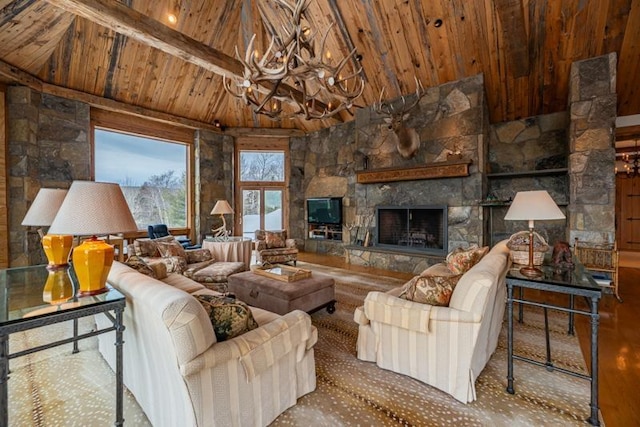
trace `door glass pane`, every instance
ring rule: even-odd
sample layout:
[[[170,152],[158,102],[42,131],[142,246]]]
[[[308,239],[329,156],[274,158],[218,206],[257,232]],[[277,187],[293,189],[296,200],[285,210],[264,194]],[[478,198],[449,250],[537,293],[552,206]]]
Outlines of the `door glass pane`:
[[[260,190],[242,190],[242,228],[244,237],[254,238],[255,234],[255,230],[261,229],[260,212]]]
[[[264,194],[265,196],[265,230],[279,230],[283,228],[283,220],[282,197],[282,190],[265,190]]]
[[[273,152],[265,151],[240,151],[240,181],[259,181],[284,182],[285,156],[284,152],[280,151]]]

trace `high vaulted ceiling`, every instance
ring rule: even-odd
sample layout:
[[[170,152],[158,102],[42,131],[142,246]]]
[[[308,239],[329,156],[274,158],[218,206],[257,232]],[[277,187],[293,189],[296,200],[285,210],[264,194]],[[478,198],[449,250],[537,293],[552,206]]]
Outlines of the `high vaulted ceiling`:
[[[384,87],[386,99],[415,91],[415,76],[428,88],[483,72],[491,123],[566,110],[571,62],[614,52],[618,54],[618,116],[640,114],[640,0],[310,0],[308,18],[321,33],[334,22],[327,44],[334,57],[347,54],[354,46],[361,55],[366,87],[356,104],[363,107],[374,103]],[[306,121],[302,119],[275,121],[253,114],[251,108],[224,92],[221,74],[242,72],[234,53],[236,45],[242,53],[254,32],[260,45],[268,40],[256,2],[264,2],[268,10],[271,0],[0,0],[0,80],[25,84],[56,95],[74,97],[110,110],[121,110],[190,125],[218,120],[227,127],[295,128],[306,132],[336,124],[336,119]],[[166,20],[169,13],[174,13],[178,21],[173,25]],[[349,121],[354,117],[344,112],[338,120]]]

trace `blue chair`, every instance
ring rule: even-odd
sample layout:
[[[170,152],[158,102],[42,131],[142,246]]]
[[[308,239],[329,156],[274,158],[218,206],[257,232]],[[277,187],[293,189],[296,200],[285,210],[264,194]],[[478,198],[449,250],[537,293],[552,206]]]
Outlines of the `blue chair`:
[[[158,224],[154,225],[148,225],[148,237],[151,239],[155,239],[171,235],[166,224]],[[193,245],[189,239],[181,237],[177,237],[176,240],[186,249],[197,249],[201,247],[201,245]]]

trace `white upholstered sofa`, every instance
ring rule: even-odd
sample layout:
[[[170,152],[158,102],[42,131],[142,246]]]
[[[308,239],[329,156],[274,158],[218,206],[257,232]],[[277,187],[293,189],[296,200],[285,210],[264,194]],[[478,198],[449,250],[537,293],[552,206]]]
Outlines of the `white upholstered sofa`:
[[[433,306],[398,298],[402,288],[398,287],[386,293],[372,292],[365,298],[364,306],[355,310],[354,317],[359,326],[357,353],[358,359],[375,362],[379,367],[410,376],[446,392],[464,404],[476,400],[475,381],[496,349],[505,309],[506,292],[505,277],[510,264],[506,241],[502,241],[460,278],[452,294],[448,307]]]
[[[317,340],[317,331],[311,324],[310,316],[302,311],[293,311],[283,316],[252,307],[251,311],[259,327],[229,340],[217,342],[210,320],[202,306],[191,294],[216,293],[180,274],[170,274],[162,281],[142,274],[121,263],[114,262],[107,281],[126,295],[126,308],[124,314],[124,382],[155,427],[196,426],[266,426],[286,409],[294,405],[299,397],[314,390],[316,385],[313,347]],[[115,368],[115,348],[112,334],[99,335],[99,349],[111,367]],[[96,315],[96,323],[105,326],[108,321],[101,315]]]

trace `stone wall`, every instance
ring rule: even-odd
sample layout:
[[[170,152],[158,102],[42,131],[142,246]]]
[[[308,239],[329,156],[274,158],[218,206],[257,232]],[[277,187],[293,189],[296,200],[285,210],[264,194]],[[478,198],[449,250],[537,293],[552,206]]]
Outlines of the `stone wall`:
[[[527,224],[522,221],[503,221],[509,206],[505,206],[519,191],[540,190],[547,190],[567,216],[566,207],[569,201],[567,166],[568,160],[568,143],[567,132],[569,120],[567,112],[561,112],[492,125],[489,143],[488,168],[489,190],[485,209],[491,211],[489,216],[491,221],[488,232],[491,238],[487,243],[492,245],[516,232],[527,229]],[[556,241],[567,239],[566,233],[567,221],[536,221],[536,230],[551,244]]]
[[[219,199],[227,200],[233,207],[234,145],[234,137],[209,131],[200,130],[196,136],[195,162],[196,212],[200,212],[196,217],[195,231],[198,241],[211,232],[212,228],[217,228],[223,225],[219,215],[213,216],[210,213]],[[233,226],[234,216],[226,216],[226,222],[229,229]]]
[[[570,190],[570,206],[569,237],[572,241],[577,237],[583,240],[613,242],[615,238],[615,124],[617,99],[616,94],[616,53],[572,63],[571,78],[569,97],[570,124],[569,129],[570,153],[569,162]]]
[[[26,87],[12,86],[7,88],[8,133],[9,205],[10,249],[10,267],[47,263],[37,232],[21,225],[22,219],[41,187],[52,188],[68,188],[73,180],[87,180],[91,178],[91,162],[92,150],[89,136],[90,124],[90,109],[86,104],[36,92]]]
[[[306,221],[306,210],[305,199],[315,197],[343,197],[343,225],[354,221],[355,215],[355,173],[356,167],[355,122],[341,124],[301,137],[291,138],[290,145],[291,156],[290,195],[290,236],[297,239],[300,245],[304,245],[305,250],[335,255],[343,255],[344,251],[343,246],[340,242],[319,241],[306,238],[308,231]]]
[[[483,242],[483,213],[479,205],[486,193],[486,184],[484,179],[485,163],[488,141],[488,116],[482,74],[469,78],[428,89],[426,94],[408,116],[406,126],[415,128],[420,137],[421,147],[413,158],[405,159],[399,154],[382,117],[369,108],[357,109],[355,122],[339,125],[292,141],[292,151],[306,148],[303,184],[305,197],[343,197],[343,241],[348,251],[349,262],[401,271],[420,271],[443,258],[437,256],[400,253],[348,246],[354,240],[349,229],[357,222],[370,224],[371,234],[375,235],[375,207],[379,205],[448,205],[449,249],[457,246]],[[406,168],[446,161],[449,151],[460,152],[462,157],[472,160],[469,177],[394,182],[381,184],[356,184],[356,171],[389,168]],[[339,254],[343,249],[340,244],[306,240],[305,249]],[[393,102],[398,106],[402,101],[398,99]],[[408,96],[407,104],[413,100]]]

